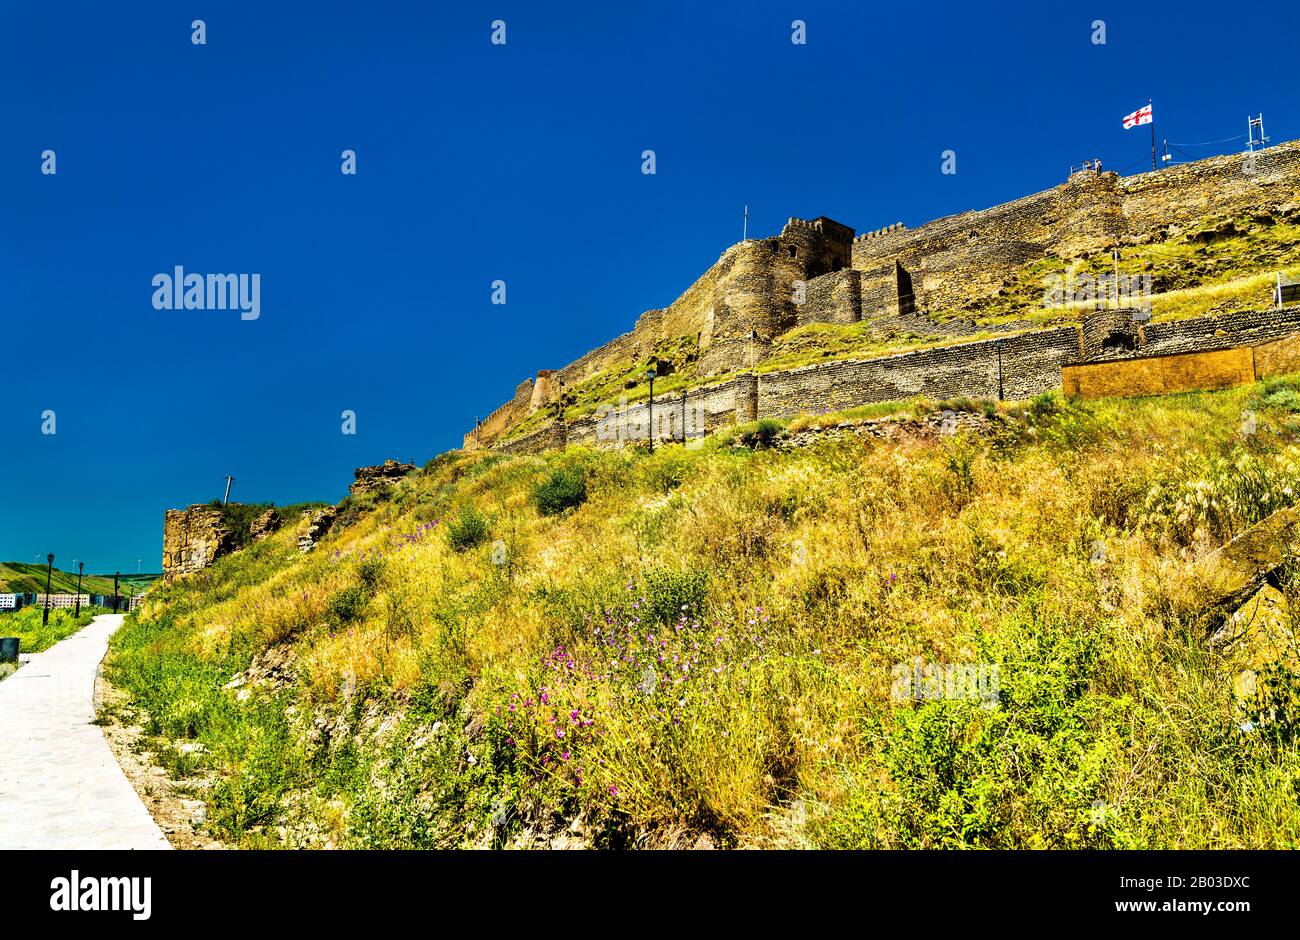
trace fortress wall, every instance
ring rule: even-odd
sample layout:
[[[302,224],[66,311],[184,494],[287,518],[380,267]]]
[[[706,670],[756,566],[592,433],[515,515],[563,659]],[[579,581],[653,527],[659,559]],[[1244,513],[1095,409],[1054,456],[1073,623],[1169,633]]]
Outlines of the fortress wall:
[[[757,379],[747,375],[709,386],[689,390],[684,397],[679,393],[656,397],[653,411],[656,440],[672,441],[699,436],[701,419],[705,434],[736,423],[740,412],[740,420],[751,420],[753,415],[744,415],[747,393],[751,399]],[[566,445],[602,447],[622,446],[646,440],[651,413],[645,401],[612,408],[600,414],[587,416],[566,425],[556,422],[522,437],[498,445],[496,449],[506,453],[539,453]]]
[[[1057,224],[1046,243],[1050,254],[1067,259],[1110,249],[1128,230],[1123,211],[1123,195],[1120,176],[1112,172],[1083,171],[1073,174],[1066,183],[1053,190],[1057,195]]]
[[[985,342],[996,356],[997,346],[1001,346],[1002,398],[1010,400],[1026,399],[1060,387],[1061,368],[1067,364],[1078,361],[1081,340],[1079,327],[1072,325],[1049,329],[1031,331]]]
[[[912,278],[918,308],[934,312],[956,309],[976,298],[993,295],[1021,265],[1043,257],[1046,253],[1042,244],[1008,239],[990,239],[977,241],[948,250],[938,250],[920,258],[903,260],[902,265]]]
[[[802,413],[832,412],[864,404],[923,395],[935,399],[959,397],[999,399],[999,350],[1001,357],[1002,398],[1022,399],[1059,387],[1061,365],[1078,359],[1078,332],[1072,325],[983,341],[916,351],[874,359],[828,363],[759,375],[759,417],[787,418]]]
[[[1157,231],[1170,224],[1188,227],[1209,214],[1235,214],[1296,201],[1300,192],[1300,141],[1293,141],[1258,151],[1253,160],[1246,154],[1220,156],[1122,179],[1123,210],[1128,230],[1138,234]]]
[[[854,241],[851,264],[860,271],[872,271],[897,260],[911,277],[919,305],[936,311],[996,290],[1008,274],[1025,261],[1044,256],[1061,222],[1061,202],[1058,190],[1049,190],[992,208],[939,219],[918,227]]]
[[[912,277],[919,305],[939,311],[997,291],[1007,276],[1024,263],[1055,253],[1065,258],[1106,248],[1126,230],[1118,178],[1114,173],[1078,172],[1062,185],[991,208],[942,218],[913,229],[890,230],[854,241],[853,267],[867,272],[896,259]]]
[[[1137,350],[1108,350],[1100,360],[1101,341],[1116,329],[1133,329],[1132,311],[1104,311],[1088,315],[1084,324],[1031,330],[990,339],[919,350],[871,359],[830,362],[777,372],[740,375],[725,382],[689,390],[685,404],[691,418],[702,412],[706,432],[757,418],[789,418],[802,413],[828,413],[870,403],[924,395],[937,401],[957,397],[1022,400],[1063,386],[1069,395],[1152,394],[1196,388],[1217,388],[1300,368],[1300,306],[1287,308],[1142,325]],[[608,418],[603,430],[594,416],[567,426],[554,424],[498,448],[509,453],[537,453],[567,444],[610,446],[645,439],[649,408],[639,402]],[[656,438],[662,440],[680,439],[682,395],[655,398]],[[1251,364],[1251,377],[1246,379],[1244,362]]]
[[[861,319],[870,320],[885,316],[893,316],[899,314],[900,286],[898,265],[893,261],[875,268],[859,271],[859,285]]]
[[[862,313],[861,286],[861,273],[849,268],[818,277],[806,282],[804,303],[797,305],[797,325],[802,326],[813,323],[848,324],[860,321]]]
[[[1059,387],[1062,366],[1079,359],[1080,333],[1073,325],[960,344],[913,351],[874,359],[833,362],[784,371],[759,374],[757,415],[764,418],[788,418],[803,413],[827,413],[873,402],[901,399],[922,395],[938,400],[954,397],[1024,399]]]
[[[534,380],[530,378],[519,384],[512,399],[500,406],[483,419],[478,429],[469,431],[464,435],[463,442],[465,449],[473,449],[478,446],[486,446],[506,432],[528,414],[533,397]]]
[[[1089,359],[1105,356],[1129,354],[1141,344],[1140,329],[1134,318],[1136,310],[1126,309],[1104,310],[1083,314],[1081,327],[1083,340],[1083,357]],[[1107,349],[1106,344],[1108,340],[1121,338],[1127,341],[1128,349],[1122,347]]]
[[[1139,352],[1146,356],[1219,349],[1253,344],[1300,332],[1300,307],[1294,306],[1257,311],[1214,315],[1190,319],[1146,324],[1142,327],[1142,341]]]
[[[791,218],[776,238],[746,241],[730,249],[719,262],[712,301],[702,335],[700,369],[708,376],[761,362],[773,339],[800,323],[800,305],[795,303],[795,282],[809,283],[821,276],[850,267],[853,230],[826,218],[808,221]]]
[[[996,397],[996,367],[983,351],[971,345],[901,354],[877,359],[834,362],[760,376],[759,397],[759,416],[765,418],[788,418],[803,413],[827,413],[876,402],[922,395],[941,398],[963,395],[974,397]]]
[[[552,389],[564,388],[580,383],[606,368],[612,362],[621,357],[633,355],[637,350],[639,339],[630,332],[621,335],[586,353],[578,359],[562,368],[552,372]]]
[[[564,425],[559,423],[552,423],[528,434],[494,445],[493,449],[508,454],[538,454],[551,450],[564,448],[566,444],[566,437]]]
[[[743,408],[744,391],[754,383],[754,376],[741,376],[729,381],[690,390],[684,396],[679,392],[655,398],[653,413],[655,440],[682,440],[684,429],[688,437],[699,436],[701,420],[705,434],[736,423],[738,408]],[[644,401],[613,409],[600,416],[590,416],[571,423],[568,428],[567,440],[569,444],[606,447],[646,440],[651,415],[648,405]]]
[[[1118,239],[1145,240],[1174,224],[1187,228],[1211,213],[1242,213],[1296,202],[1300,186],[1300,140],[1258,151],[1252,162],[1245,155],[1228,155],[1121,179],[1112,172],[1082,171],[1054,188],[986,209],[945,217],[910,230],[900,224],[854,239],[852,229],[828,219],[790,220],[779,236],[733,245],[667,309],[644,313],[634,328],[553,374],[548,386],[540,380],[521,404],[519,393],[484,421],[483,441],[499,437],[531,410],[555,400],[563,390],[601,371],[649,358],[659,340],[699,336],[701,374],[717,375],[761,363],[775,338],[797,324],[869,322],[873,335],[912,334],[938,337],[968,335],[982,329],[970,321],[937,321],[926,315],[993,293],[1023,263],[1048,256],[1059,257],[1063,266],[1078,255],[1105,250]],[[1140,353],[1196,351],[1241,344],[1240,338],[1212,336],[1216,329],[1258,331],[1254,339],[1279,337],[1290,326],[1267,313],[1245,314],[1246,320],[1218,326],[1186,321],[1179,324],[1150,324],[1135,333]],[[1130,353],[1110,334],[1133,329],[1097,321],[1085,326],[1085,345],[1089,356],[1121,357]],[[805,305],[795,305],[792,288],[797,280],[810,285]],[[851,267],[858,275],[839,273]]]

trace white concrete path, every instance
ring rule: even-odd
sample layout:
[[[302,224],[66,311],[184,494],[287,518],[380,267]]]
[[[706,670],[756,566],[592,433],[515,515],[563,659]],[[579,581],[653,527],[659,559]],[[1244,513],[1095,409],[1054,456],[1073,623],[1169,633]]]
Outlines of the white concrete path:
[[[9,678],[0,682],[0,849],[169,849],[169,844],[118,765],[99,727],[92,723],[95,678],[110,636],[123,622],[123,615],[102,615],[78,633],[33,656]]]

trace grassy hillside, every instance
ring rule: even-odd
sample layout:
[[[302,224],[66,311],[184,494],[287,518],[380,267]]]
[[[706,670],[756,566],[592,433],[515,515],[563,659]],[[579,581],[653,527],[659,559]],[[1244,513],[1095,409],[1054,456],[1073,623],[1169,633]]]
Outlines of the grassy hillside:
[[[142,593],[148,589],[155,582],[163,576],[159,573],[128,574],[122,573],[119,580],[119,590],[124,595],[132,595]],[[112,574],[105,576],[98,576],[108,581],[111,594]]]
[[[10,561],[0,563],[0,593],[46,593],[46,565]],[[124,596],[141,593],[162,576],[158,574],[133,574],[121,574],[119,585],[119,593]],[[81,579],[81,593],[111,595],[113,591],[113,575],[93,575],[88,573]],[[51,575],[51,593],[77,593],[77,573],[64,571],[55,566]]]
[[[236,846],[410,846],[1251,847],[1300,846],[1300,693],[1294,647],[1265,662],[1211,646],[1206,595],[1190,563],[1300,494],[1300,377],[1218,393],[1075,404],[1052,396],[973,414],[975,428],[949,436],[912,433],[927,403],[909,403],[894,439],[831,433],[802,448],[736,446],[780,436],[775,423],[714,436],[696,451],[665,445],[653,453],[571,450],[542,457],[444,454],[306,556],[297,554],[292,526],[194,576],[160,587],[114,639],[107,674],[131,695],[170,772],[193,779],[214,833]],[[899,696],[899,675],[921,665],[979,673],[979,695]],[[1278,587],[1300,613],[1300,581],[1287,570]],[[1247,666],[1260,671],[1256,688],[1239,683]]]

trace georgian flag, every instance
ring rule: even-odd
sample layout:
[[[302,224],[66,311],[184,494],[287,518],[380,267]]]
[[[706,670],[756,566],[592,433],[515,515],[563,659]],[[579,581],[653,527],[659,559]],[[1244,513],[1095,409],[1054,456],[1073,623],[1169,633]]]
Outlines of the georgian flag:
[[[1152,104],[1148,105],[1128,115],[1123,118],[1123,126],[1126,130],[1136,126],[1152,123],[1153,121]]]

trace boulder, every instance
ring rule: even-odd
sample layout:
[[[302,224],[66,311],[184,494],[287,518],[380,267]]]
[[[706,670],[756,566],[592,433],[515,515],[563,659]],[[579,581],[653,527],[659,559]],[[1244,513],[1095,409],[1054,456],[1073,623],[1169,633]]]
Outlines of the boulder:
[[[1219,651],[1234,674],[1234,689],[1239,699],[1249,699],[1254,695],[1256,675],[1266,666],[1279,661],[1295,669],[1297,662],[1297,648],[1294,633],[1294,625],[1286,596],[1274,586],[1267,583],[1224,620],[1223,624],[1210,640],[1211,647]]]
[[[1300,545],[1297,536],[1300,525],[1300,505],[1277,511],[1205,557],[1199,564],[1198,578],[1209,592],[1209,607],[1226,615],[1241,608],[1270,578]]]
[[[350,495],[357,496],[371,492],[385,490],[416,469],[415,465],[388,459],[381,465],[357,468],[354,472],[355,481],[349,488]]]
[[[261,541],[280,528],[282,520],[278,512],[273,508],[267,510],[256,518],[250,526],[250,537],[253,542]]]
[[[302,515],[305,526],[298,539],[298,545],[300,552],[305,553],[311,551],[317,542],[327,534],[338,514],[337,507],[330,506],[317,510],[308,510]]]

